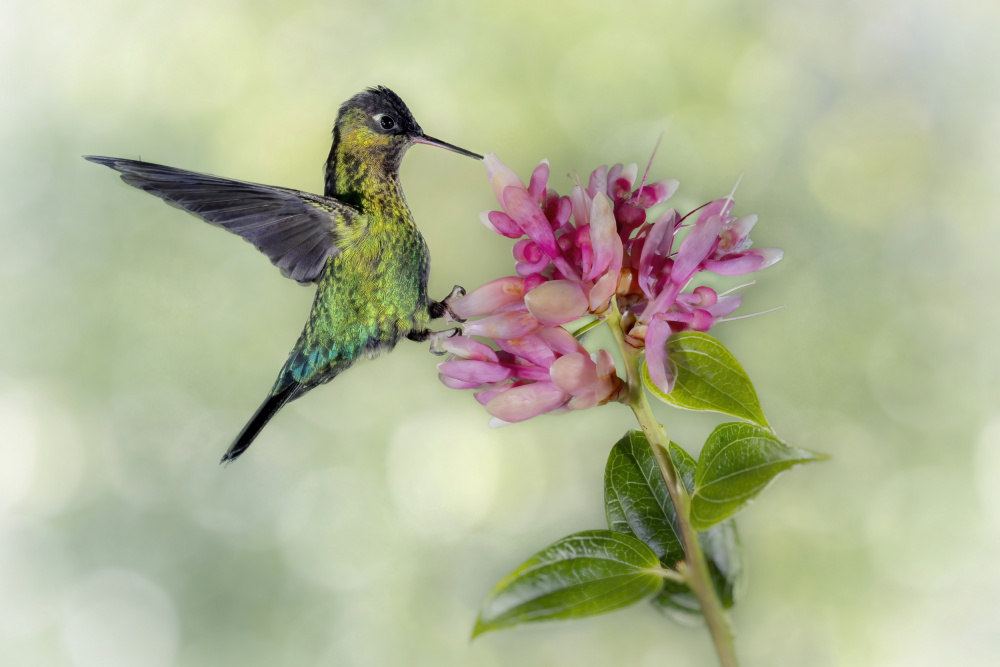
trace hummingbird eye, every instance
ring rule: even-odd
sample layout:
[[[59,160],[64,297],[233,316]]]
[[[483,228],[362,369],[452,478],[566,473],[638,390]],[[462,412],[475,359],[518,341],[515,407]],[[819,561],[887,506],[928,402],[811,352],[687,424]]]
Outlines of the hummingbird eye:
[[[378,120],[382,129],[386,130],[390,130],[395,127],[395,123],[394,119],[390,116],[386,114],[382,114],[377,120]]]

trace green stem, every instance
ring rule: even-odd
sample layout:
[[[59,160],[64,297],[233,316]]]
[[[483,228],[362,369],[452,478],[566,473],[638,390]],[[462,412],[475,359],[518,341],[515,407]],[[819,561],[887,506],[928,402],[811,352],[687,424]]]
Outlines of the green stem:
[[[649,404],[640,376],[641,352],[626,342],[621,326],[621,317],[614,302],[611,309],[607,314],[606,321],[619,345],[625,363],[629,393],[628,403],[648,440],[674,506],[680,530],[686,562],[686,581],[698,600],[713,640],[720,663],[723,667],[737,667],[737,663],[731,629],[726,618],[723,607],[712,582],[707,562],[698,537],[689,520],[691,502],[690,497],[669,456],[669,439],[662,425],[657,422]]]

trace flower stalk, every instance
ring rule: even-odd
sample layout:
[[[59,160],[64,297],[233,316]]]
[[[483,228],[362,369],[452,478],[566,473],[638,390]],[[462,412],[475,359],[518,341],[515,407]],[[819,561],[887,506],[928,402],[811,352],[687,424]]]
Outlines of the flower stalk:
[[[624,362],[629,392],[628,405],[632,410],[649,443],[673,503],[680,529],[685,558],[680,570],[687,584],[698,600],[722,667],[737,667],[737,663],[731,628],[713,584],[706,559],[696,532],[690,522],[690,497],[671,460],[665,453],[669,451],[669,439],[663,426],[659,424],[654,416],[640,377],[642,352],[626,342],[621,325],[621,315],[614,305],[606,315],[605,321],[611,330],[619,346]]]

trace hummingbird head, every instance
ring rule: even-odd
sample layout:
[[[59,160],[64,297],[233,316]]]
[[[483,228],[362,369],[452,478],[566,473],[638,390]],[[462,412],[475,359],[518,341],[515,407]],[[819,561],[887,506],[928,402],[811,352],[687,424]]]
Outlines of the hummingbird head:
[[[340,180],[352,181],[347,172],[359,177],[365,172],[373,169],[385,176],[396,176],[405,151],[415,143],[433,145],[481,160],[482,156],[426,135],[402,100],[391,90],[383,86],[366,89],[346,101],[340,108],[333,131],[334,141],[326,167],[326,195],[347,195],[348,184]]]

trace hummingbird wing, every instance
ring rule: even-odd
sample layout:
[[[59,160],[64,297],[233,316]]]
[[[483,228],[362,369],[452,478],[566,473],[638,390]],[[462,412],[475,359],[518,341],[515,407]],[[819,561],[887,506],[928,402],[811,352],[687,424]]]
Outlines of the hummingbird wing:
[[[303,284],[315,282],[321,277],[328,258],[337,254],[343,231],[354,224],[361,215],[356,209],[338,200],[291,189],[257,184],[222,178],[134,160],[85,155],[86,160],[104,165],[121,173],[122,180],[210,223],[237,234],[263,252],[285,276]]]

